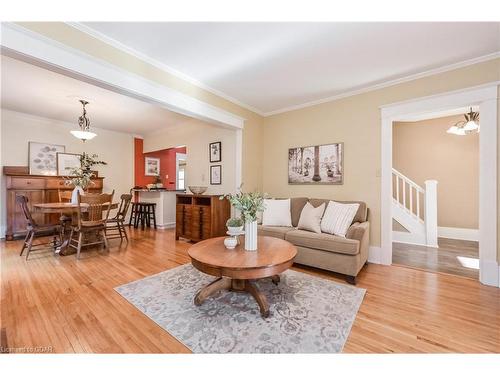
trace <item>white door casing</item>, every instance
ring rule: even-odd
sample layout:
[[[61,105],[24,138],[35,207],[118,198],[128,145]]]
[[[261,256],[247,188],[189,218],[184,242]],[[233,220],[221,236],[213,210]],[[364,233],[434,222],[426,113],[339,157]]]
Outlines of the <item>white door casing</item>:
[[[498,87],[500,82],[496,81],[487,84],[464,89],[387,105],[381,107],[381,237],[381,250],[380,259],[382,264],[392,264],[392,134],[393,122],[411,115],[421,115],[465,106],[478,105],[480,114],[480,148],[479,229],[480,283],[500,287],[499,272],[499,266],[497,260],[497,215],[498,211],[497,198],[497,125]]]

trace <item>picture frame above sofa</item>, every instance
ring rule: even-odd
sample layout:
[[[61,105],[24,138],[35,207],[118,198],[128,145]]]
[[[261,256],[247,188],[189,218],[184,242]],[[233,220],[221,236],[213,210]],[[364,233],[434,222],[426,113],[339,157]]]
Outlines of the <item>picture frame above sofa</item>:
[[[320,145],[290,148],[288,151],[288,184],[304,184],[319,185],[323,184],[340,185],[344,183],[344,170],[343,166],[344,154],[344,143],[338,143],[326,144]]]

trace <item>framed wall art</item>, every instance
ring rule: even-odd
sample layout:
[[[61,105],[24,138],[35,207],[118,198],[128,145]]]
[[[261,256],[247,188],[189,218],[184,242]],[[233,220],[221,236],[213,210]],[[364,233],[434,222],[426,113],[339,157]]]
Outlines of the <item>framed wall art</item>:
[[[291,148],[288,151],[288,184],[343,184],[344,177],[343,162],[343,143],[334,143],[330,144]]]
[[[160,158],[146,157],[145,158],[145,175],[148,176],[159,176],[160,172]]]
[[[79,154],[58,152],[56,155],[57,175],[60,176],[69,176],[71,169],[81,167],[81,155]]]
[[[210,166],[210,184],[213,185],[221,185],[222,181],[222,166],[220,165],[213,165],[215,166]]]
[[[220,141],[218,142],[214,142],[209,144],[209,153],[210,159],[209,159],[211,163],[214,162],[221,162],[221,143]]]
[[[30,141],[29,143],[28,158],[29,174],[36,175],[46,175],[53,176],[57,175],[57,152],[65,152],[65,145],[57,145],[53,144],[36,142]]]

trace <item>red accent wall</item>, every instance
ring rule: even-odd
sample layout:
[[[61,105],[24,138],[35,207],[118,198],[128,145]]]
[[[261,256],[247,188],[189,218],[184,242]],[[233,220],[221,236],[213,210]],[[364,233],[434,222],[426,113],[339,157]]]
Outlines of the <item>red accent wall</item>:
[[[176,153],[186,153],[186,147],[178,148],[173,148],[146,153],[143,152],[143,139],[139,138],[134,138],[134,153],[135,157],[134,164],[134,174],[135,178],[134,180],[135,186],[145,187],[146,185],[154,182],[156,178],[153,176],[145,176],[145,157],[153,157],[160,158],[160,177],[165,188],[171,190],[175,190],[176,186]]]

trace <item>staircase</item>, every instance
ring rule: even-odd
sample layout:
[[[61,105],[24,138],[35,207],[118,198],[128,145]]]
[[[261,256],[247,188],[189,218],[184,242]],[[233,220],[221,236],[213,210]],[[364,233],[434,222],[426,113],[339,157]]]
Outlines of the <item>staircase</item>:
[[[397,170],[392,169],[393,192],[392,209],[392,217],[407,231],[399,231],[393,230],[393,241],[427,246],[432,247],[438,247],[437,240],[437,180],[429,180],[425,181],[425,187],[420,186]]]

